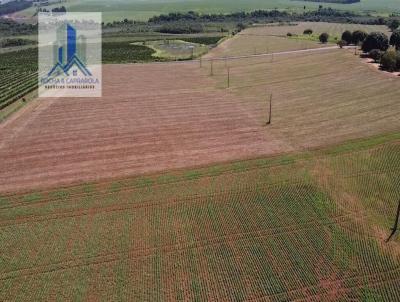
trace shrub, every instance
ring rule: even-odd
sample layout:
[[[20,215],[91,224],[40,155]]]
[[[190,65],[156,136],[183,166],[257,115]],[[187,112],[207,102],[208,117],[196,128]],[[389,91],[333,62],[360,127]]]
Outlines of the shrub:
[[[337,44],[340,48],[344,48],[343,47],[348,45],[346,41],[345,40],[341,40],[337,42]]]
[[[352,40],[355,45],[358,45],[359,43],[363,43],[368,35],[365,31],[359,30],[357,30],[353,32],[352,36]]]
[[[387,25],[389,28],[389,29],[393,31],[397,29],[397,27],[398,29],[400,25],[400,21],[396,19],[391,19],[393,20],[388,21]]]
[[[289,32],[287,34],[288,38],[289,37],[293,36],[293,34]]]
[[[242,23],[238,23],[237,26],[237,31],[240,32],[245,29],[246,29],[246,25]]]
[[[362,46],[362,50],[367,53],[371,51],[373,49],[380,49],[378,50],[386,51],[389,47],[389,41],[388,37],[384,33],[378,32],[371,32],[366,38]]]
[[[369,58],[373,59],[376,63],[380,62],[380,60],[382,56],[382,51],[378,49],[374,49],[370,51],[368,55],[369,57]]]
[[[347,31],[343,32],[342,36],[342,40],[346,41],[347,44],[351,44],[353,41],[353,35],[350,31],[346,30]]]
[[[390,39],[390,45],[394,46],[398,51],[400,48],[400,30],[395,30],[392,34],[391,38]]]
[[[393,48],[391,48],[382,55],[381,60],[381,66],[383,69],[388,71],[391,72],[395,71],[397,68],[397,59],[398,55],[395,49]]]
[[[313,31],[312,29],[308,29],[304,30],[303,34],[306,35],[310,35],[314,32]]]
[[[327,43],[329,38],[329,34],[325,33],[322,33],[319,37],[319,41],[322,43]]]

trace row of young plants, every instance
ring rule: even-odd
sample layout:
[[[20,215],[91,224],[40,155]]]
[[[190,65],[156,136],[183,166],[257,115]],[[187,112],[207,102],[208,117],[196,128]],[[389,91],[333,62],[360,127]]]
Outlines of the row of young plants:
[[[37,48],[31,48],[18,51],[0,54],[0,109],[23,97],[24,96],[37,88]]]
[[[345,178],[332,177],[323,190],[305,180],[299,185],[290,180],[285,184],[268,186],[270,175],[276,175],[277,169],[291,178],[299,166],[290,165],[272,168],[264,172],[260,170],[230,173],[229,180],[225,175],[213,176],[209,179],[187,180],[182,183],[165,186],[165,191],[181,192],[186,186],[188,196],[177,196],[167,204],[161,186],[149,186],[148,190],[136,189],[128,193],[101,191],[99,195],[72,196],[47,208],[25,202],[26,207],[31,206],[31,213],[5,209],[2,213],[17,212],[20,218],[37,216],[41,221],[29,221],[2,228],[2,241],[5,253],[14,255],[2,268],[3,277],[13,276],[7,280],[9,288],[16,289],[22,286],[26,292],[45,301],[50,296],[62,296],[57,290],[36,292],[34,286],[46,287],[49,283],[48,274],[56,281],[50,284],[55,288],[64,286],[69,292],[64,272],[71,272],[70,281],[82,276],[84,283],[95,282],[111,289],[109,298],[118,292],[111,287],[108,280],[117,278],[123,286],[132,281],[131,288],[145,301],[153,296],[173,299],[173,287],[181,288],[184,278],[196,281],[196,285],[185,288],[184,297],[196,297],[200,300],[217,297],[221,300],[249,300],[253,298],[268,297],[273,301],[293,300],[300,297],[309,301],[314,294],[322,300],[330,293],[320,280],[332,280],[332,284],[340,283],[342,290],[337,300],[351,296],[360,302],[367,287],[376,298],[372,300],[398,301],[399,295],[395,282],[399,279],[398,259],[391,254],[389,249],[373,237],[373,233],[366,223],[364,217],[354,217],[358,213],[348,213],[336,207],[337,198],[347,199],[336,194],[342,189],[342,181],[354,185]],[[364,161],[369,164],[369,157],[354,153],[335,156],[338,167],[346,167],[348,161],[355,163],[352,169],[359,170],[364,168]],[[368,151],[387,165],[386,158],[399,149],[390,145],[386,152]],[[70,211],[75,204],[80,215],[42,219],[44,215]],[[133,206],[125,210],[99,211],[100,207],[117,205],[122,203]],[[378,201],[379,197],[367,185],[359,186],[371,200]],[[252,191],[235,193],[235,183],[256,187]],[[155,199],[159,202],[153,205],[139,205],[138,201]],[[209,190],[214,196],[198,198],[197,193]],[[329,164],[333,159],[329,157],[318,158]],[[90,216],[82,212],[82,206],[90,209]],[[124,271],[118,270],[120,266],[135,268]],[[120,297],[129,299],[129,293],[123,292]],[[314,169],[310,161],[308,169]],[[376,177],[371,176],[371,181],[376,181]],[[181,271],[190,274],[181,276]],[[136,280],[147,280],[137,284]]]

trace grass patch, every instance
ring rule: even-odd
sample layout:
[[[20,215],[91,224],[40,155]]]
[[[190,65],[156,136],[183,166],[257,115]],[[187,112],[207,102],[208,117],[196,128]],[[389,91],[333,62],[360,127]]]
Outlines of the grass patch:
[[[149,41],[141,42],[136,42],[132,45],[139,46],[146,46],[154,51],[151,56],[157,59],[166,60],[186,60],[194,58],[200,56],[208,52],[208,47],[204,45],[196,43],[188,42],[180,40],[172,40],[166,39],[164,40]]]

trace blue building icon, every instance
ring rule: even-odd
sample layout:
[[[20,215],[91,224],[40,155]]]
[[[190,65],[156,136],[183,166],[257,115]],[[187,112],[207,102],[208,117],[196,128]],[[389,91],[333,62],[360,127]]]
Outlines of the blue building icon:
[[[77,37],[77,31],[71,24],[67,23],[58,28],[57,33],[57,41],[54,45],[54,53],[55,63],[53,67],[48,74],[48,77],[64,75],[69,76],[72,69],[73,75],[76,76],[79,70],[84,76],[92,76],[91,72],[87,68],[85,65],[86,48],[85,50],[86,40],[84,36]],[[77,41],[79,38],[79,47],[76,46],[78,45]]]

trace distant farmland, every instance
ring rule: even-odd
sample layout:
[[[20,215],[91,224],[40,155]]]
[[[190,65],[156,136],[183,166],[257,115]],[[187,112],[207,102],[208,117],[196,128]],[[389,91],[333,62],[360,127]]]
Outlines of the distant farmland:
[[[323,3],[304,1],[282,0],[239,0],[235,1],[227,0],[199,0],[189,1],[179,0],[175,1],[167,0],[151,0],[147,1],[137,0],[119,0],[117,5],[110,5],[110,2],[105,0],[93,0],[89,1],[67,0],[67,2],[61,4],[66,6],[68,11],[80,11],[84,12],[101,11],[105,22],[111,22],[115,20],[122,20],[128,17],[135,20],[146,20],[155,15],[172,12],[181,12],[194,11],[206,13],[224,13],[235,12],[244,10],[249,11],[259,9],[286,9],[290,11],[303,11],[305,5],[307,10],[317,9],[321,4],[325,7],[331,7],[336,9],[357,11],[358,12],[378,12],[387,15],[391,13],[400,11],[398,0],[362,0],[360,3],[348,4]],[[18,16],[33,16],[36,10],[32,7],[19,13]],[[59,2],[50,6],[50,8],[59,7]]]

